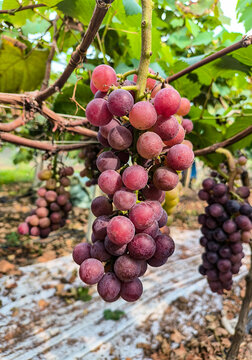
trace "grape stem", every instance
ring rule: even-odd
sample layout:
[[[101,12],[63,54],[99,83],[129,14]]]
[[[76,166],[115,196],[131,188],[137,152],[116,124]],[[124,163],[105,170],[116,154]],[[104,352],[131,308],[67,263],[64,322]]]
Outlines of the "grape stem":
[[[136,100],[138,100],[144,93],[146,86],[147,77],[149,68],[150,58],[152,54],[151,47],[151,40],[152,32],[151,34],[152,26],[152,0],[141,0],[142,6],[142,10],[141,33],[141,54],[139,66],[138,71],[137,86],[139,87],[136,94]]]
[[[232,192],[234,185],[234,181],[237,173],[236,168],[235,160],[232,154],[229,150],[223,148],[219,148],[215,150],[217,151],[215,152],[225,155],[227,159],[229,171],[229,178],[228,182],[229,188]]]
[[[246,290],[245,295],[242,302],[241,309],[239,315],[238,322],[235,329],[235,333],[232,340],[231,346],[228,352],[226,360],[236,360],[238,355],[241,342],[244,340],[246,324],[247,324],[248,315],[250,304],[252,300],[252,244],[250,241],[250,250],[251,254],[250,259],[250,268],[248,273],[245,279],[246,279]]]

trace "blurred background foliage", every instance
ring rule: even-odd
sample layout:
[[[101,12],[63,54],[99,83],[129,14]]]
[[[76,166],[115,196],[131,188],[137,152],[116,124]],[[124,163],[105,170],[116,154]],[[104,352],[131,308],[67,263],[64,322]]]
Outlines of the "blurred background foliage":
[[[50,84],[58,77],[70,58],[72,52],[78,44],[89,23],[95,4],[95,0],[44,0],[45,7],[6,14],[0,14],[1,19],[0,32],[0,92],[21,92],[39,89],[42,83],[47,59],[54,33],[53,21],[56,19],[58,35],[56,52],[53,60]],[[173,82],[172,85],[184,96],[190,99],[192,107],[188,117],[194,121],[194,129],[190,137],[195,149],[204,147],[225,139],[237,133],[252,124],[252,100],[251,93],[252,47],[240,49],[193,72]],[[222,12],[220,0],[177,1],[154,0],[151,68],[164,77],[171,75],[206,56],[241,39],[244,34],[228,31],[227,27],[231,20]],[[70,100],[77,80],[76,99],[81,106],[85,107],[92,97],[89,86],[91,71],[101,63],[111,64],[119,74],[138,66],[141,48],[140,35],[141,13],[140,0],[115,0],[105,18],[97,36],[87,54],[87,61],[75,71],[61,92],[48,99],[49,105],[58,113],[84,116],[83,110]],[[77,140],[78,136],[64,134],[52,133],[52,128],[40,115],[34,121],[15,131],[23,136],[43,140]],[[236,8],[238,22],[243,23],[246,33],[251,29],[252,7],[252,0],[238,0]],[[244,148],[251,149],[252,135],[229,147],[233,150]],[[0,121],[9,121],[19,111],[0,108]],[[2,0],[0,4],[1,9],[16,9],[20,6],[18,0]],[[30,161],[33,150],[26,150],[19,154],[15,161]],[[207,164],[216,165],[220,158],[216,154],[202,158]],[[38,3],[37,1],[22,0],[22,6]]]

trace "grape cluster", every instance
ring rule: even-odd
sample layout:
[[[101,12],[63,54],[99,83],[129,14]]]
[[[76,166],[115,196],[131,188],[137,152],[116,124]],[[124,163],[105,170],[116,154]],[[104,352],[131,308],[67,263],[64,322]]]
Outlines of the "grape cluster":
[[[125,80],[117,76],[113,68],[106,65],[100,65],[94,69],[91,80],[91,89],[95,95],[86,108],[86,117],[92,125],[99,127],[98,140],[106,149],[97,156],[96,165],[99,171],[98,185],[104,195],[94,199],[91,205],[91,210],[96,217],[93,226],[92,240],[93,244],[85,243],[78,244],[73,250],[73,260],[80,265],[79,271],[80,277],[87,285],[97,284],[99,295],[107,302],[115,301],[120,297],[127,301],[135,301],[140,298],[143,290],[140,278],[145,272],[148,264],[154,267],[162,266],[172,254],[175,247],[173,239],[159,230],[167,224],[167,214],[161,205],[165,199],[165,191],[171,191],[178,186],[179,172],[190,167],[194,159],[191,142],[184,142],[185,133],[192,131],[192,121],[180,118],[190,111],[190,101],[180,97],[179,93],[171,86],[166,84],[156,84],[156,79],[148,78],[146,85],[146,99],[137,102],[134,87],[137,81],[137,75],[134,76],[133,81]]]
[[[84,169],[80,171],[80,176],[83,177],[88,177],[89,179],[86,183],[85,185],[89,187],[89,186],[96,185],[99,174],[99,172],[96,165],[96,159],[98,155],[102,148],[103,147],[99,144],[90,144],[90,145],[82,149],[79,154],[79,158],[83,160],[84,160]]]
[[[216,173],[218,172],[212,172],[213,177],[205,179],[202,184],[203,188],[200,190],[198,195],[201,200],[205,200],[209,204],[205,208],[205,213],[200,215],[198,220],[201,225],[201,231],[203,235],[200,239],[200,244],[206,249],[202,256],[203,261],[199,268],[200,273],[207,276],[207,280],[212,291],[222,294],[224,289],[230,290],[232,286],[232,274],[238,274],[244,255],[242,242],[249,242],[251,237],[252,222],[252,208],[248,202],[235,200],[227,185],[222,182],[217,182],[219,178],[224,179]],[[247,200],[249,193],[249,188],[242,186],[235,191],[243,200]]]
[[[25,221],[18,226],[18,233],[23,235],[40,236],[40,238],[47,238],[50,232],[57,230],[65,225],[68,214],[72,210],[72,205],[70,201],[70,194],[66,189],[70,184],[69,176],[73,175],[74,171],[72,167],[63,167],[58,170],[58,173],[52,171],[49,165],[49,169],[42,170],[38,174],[38,179],[45,182],[44,186],[39,188],[37,192],[38,196],[36,203],[36,209],[32,210],[31,214],[25,219]]]

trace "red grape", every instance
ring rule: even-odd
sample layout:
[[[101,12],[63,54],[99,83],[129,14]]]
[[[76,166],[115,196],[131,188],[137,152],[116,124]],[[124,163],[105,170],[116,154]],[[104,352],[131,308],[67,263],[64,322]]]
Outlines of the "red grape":
[[[102,126],[101,125],[99,129],[102,136],[106,139],[107,139],[110,131],[111,130],[115,127],[121,124],[120,123],[118,120],[114,119],[113,119],[106,125]]]
[[[123,126],[116,126],[110,130],[108,137],[108,141],[110,145],[113,149],[120,150],[124,150],[131,146],[133,138],[130,130]]]
[[[175,136],[171,139],[166,141],[163,141],[166,146],[171,147],[177,144],[179,144],[183,142],[184,140],[185,135],[185,131],[183,127],[180,125],[179,124],[179,129],[177,135]]]
[[[147,185],[148,177],[148,173],[142,166],[138,165],[132,165],[125,169],[122,175],[122,180],[124,184],[128,189],[133,190],[138,190],[142,189]]]
[[[113,194],[122,187],[122,180],[120,174],[113,170],[105,170],[105,171],[101,173],[98,179],[98,184],[100,188],[104,193],[109,194]]]
[[[157,114],[154,107],[150,102],[146,101],[141,101],[137,103],[136,103],[133,107],[129,114],[129,120],[132,126],[137,129],[141,130],[145,130],[149,129],[156,123],[157,119]]]
[[[180,105],[177,111],[177,114],[181,116],[183,116],[187,115],[190,111],[190,106],[191,108],[190,101],[186,98],[182,97],[181,100]]]
[[[164,88],[159,91],[156,95],[154,99],[154,104],[157,114],[163,115],[164,117],[168,117],[176,113],[179,108],[181,100],[181,98],[178,92],[173,88]]]
[[[119,89],[115,90],[111,93],[110,94],[108,98],[108,106],[109,110],[113,115],[121,117],[127,115],[132,108],[134,104],[134,100],[132,95],[127,91],[122,89]]]
[[[136,228],[140,230],[144,229],[148,227],[153,223],[155,219],[155,215],[151,207],[147,204],[143,202],[140,203],[135,205],[131,208],[131,209],[129,213],[129,218],[135,226]]]
[[[99,171],[102,172],[106,170],[118,170],[120,167],[120,161],[118,157],[111,151],[106,151],[104,152],[103,152],[98,156],[96,161],[96,165]]]
[[[167,155],[167,165],[170,167],[175,170],[184,170],[190,167],[192,164],[194,160],[194,154],[192,150],[187,146],[182,144],[177,144],[170,148]]]
[[[108,91],[110,86],[112,85],[116,85],[117,81],[117,78],[116,73],[113,68],[107,65],[102,64],[102,65],[97,66],[93,71],[91,80],[94,86],[99,90],[103,92],[104,92]]]
[[[150,258],[154,255],[156,248],[156,244],[152,237],[144,233],[140,233],[136,235],[135,235],[133,239],[128,245],[128,249],[130,256],[136,259],[142,260],[146,260]]]
[[[137,278],[133,280],[133,281],[121,284],[121,290],[120,294],[123,299],[128,302],[133,302],[137,300],[141,297],[143,291],[143,287],[141,281]]]
[[[93,214],[97,217],[104,215],[111,215],[113,211],[113,207],[111,203],[106,196],[98,196],[92,201],[91,206],[91,210]]]
[[[88,120],[92,125],[97,126],[102,126],[106,125],[111,121],[112,117],[112,115],[108,109],[107,103],[108,102],[101,98],[97,98],[92,100],[88,103],[88,104],[86,108],[86,116]]]
[[[117,277],[122,281],[127,282],[131,281],[136,278],[139,274],[141,270],[140,262],[134,259],[128,255],[122,255],[116,259],[114,266],[114,270]]]
[[[177,136],[177,135],[179,131],[179,124],[175,116],[166,117],[159,115],[155,124],[153,128],[153,131],[159,135],[163,141],[167,141],[172,139]]]
[[[119,210],[125,211],[131,209],[135,204],[137,199],[136,198],[136,194],[129,190],[125,188],[121,188],[121,189],[115,192],[113,198],[113,202],[116,208]]]
[[[152,159],[158,156],[161,152],[163,148],[163,144],[162,140],[158,135],[153,132],[148,131],[140,135],[140,136],[137,141],[137,150],[140,155],[141,156],[146,159]]]
[[[193,122],[191,120],[187,119],[183,119],[182,122],[182,124],[181,124],[184,129],[187,135],[189,133],[193,130]]]
[[[175,170],[164,167],[160,167],[154,172],[153,181],[153,182],[156,188],[161,189],[159,190],[169,191],[175,188],[177,185],[179,181],[179,177],[176,171]]]
[[[91,245],[88,243],[79,243],[74,247],[72,255],[74,260],[76,264],[81,265],[82,262],[87,259],[91,257],[90,253]]]
[[[111,241],[117,245],[121,246],[128,243],[133,239],[135,232],[135,228],[131,220],[124,216],[117,216],[113,218],[112,218],[109,223],[107,227],[107,233],[110,240]]]
[[[107,272],[98,283],[97,288],[97,290],[102,299],[107,302],[111,302],[116,301],[119,297],[120,292],[121,288],[121,283],[120,281],[113,272]]]
[[[104,268],[102,264],[99,260],[91,258],[88,258],[81,263],[79,270],[79,274],[82,281],[89,285],[92,285],[97,283],[100,281],[104,274]]]

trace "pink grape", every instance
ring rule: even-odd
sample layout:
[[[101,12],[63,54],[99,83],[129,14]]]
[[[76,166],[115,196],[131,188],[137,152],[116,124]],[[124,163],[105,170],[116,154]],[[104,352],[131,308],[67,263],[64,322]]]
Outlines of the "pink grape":
[[[138,276],[140,277],[144,275],[147,270],[148,265],[146,261],[140,261],[141,267],[141,268],[140,272]]]
[[[142,166],[138,165],[132,165],[125,169],[122,175],[122,180],[124,184],[128,189],[133,190],[133,191],[142,189],[147,185],[148,179],[148,173]]]
[[[165,210],[163,210],[163,212],[162,216],[158,222],[158,224],[160,228],[166,225],[168,218],[168,216]]]
[[[56,202],[52,202],[50,205],[50,210],[53,211],[57,211],[55,212],[60,211],[60,207]]]
[[[33,236],[41,236],[41,234],[42,228],[40,231],[39,227],[34,226],[32,227],[31,227],[30,231],[30,235]]]
[[[57,203],[61,206],[64,206],[68,201],[68,197],[65,195],[64,194],[57,196],[57,200],[56,198]]]
[[[178,144],[171,147],[167,155],[167,165],[173,169],[176,170],[184,170],[190,167],[192,164],[194,160],[194,154],[192,150],[187,146],[182,144]]]
[[[110,130],[108,137],[108,141],[110,145],[113,149],[120,150],[125,150],[129,147],[131,146],[133,139],[132,134],[130,130],[123,126],[116,126]]]
[[[115,90],[111,93],[110,94],[108,98],[108,106],[109,110],[114,116],[118,116],[121,117],[127,115],[132,108],[134,104],[134,100],[132,95],[127,91],[122,89],[118,89],[116,90]]]
[[[113,207],[111,203],[106,196],[98,196],[92,201],[91,206],[91,210],[93,214],[97,217],[104,215],[111,215],[113,211]]]
[[[179,181],[179,177],[176,171],[172,169],[164,167],[160,167],[154,172],[153,181],[154,184],[156,188],[161,189],[159,190],[169,191],[175,188],[177,185]]]
[[[191,108],[190,101],[186,98],[182,97],[181,100],[180,105],[177,111],[177,114],[181,116],[183,116],[187,115],[190,111],[190,106]]]
[[[107,234],[111,242],[115,243],[116,245],[123,246],[123,245],[128,243],[133,239],[135,232],[135,228],[131,220],[128,218],[124,216],[116,216],[112,218],[108,224],[107,229]]]
[[[74,247],[72,255],[73,259],[74,260],[76,264],[81,265],[82,262],[87,259],[91,257],[90,252],[91,248],[91,244],[87,243],[79,243]]]
[[[48,209],[44,207],[41,207],[36,209],[36,214],[39,218],[43,218],[48,216],[49,211]]]
[[[159,115],[157,121],[153,127],[153,131],[158,134],[163,141],[167,141],[172,139],[178,134],[179,130],[179,124],[175,116],[166,117],[162,116]]]
[[[129,213],[129,218],[137,229],[142,230],[148,227],[154,222],[155,218],[154,212],[153,211],[151,207],[147,204],[143,202],[140,203],[133,206]]]
[[[156,85],[153,89],[151,93],[151,98],[154,98],[159,91],[163,88],[174,88],[171,85],[167,84],[160,83]]]
[[[97,290],[102,299],[107,302],[111,302],[115,301],[119,298],[120,294],[121,287],[121,283],[120,281],[113,272],[107,272],[102,278],[99,282],[97,286]]]
[[[141,270],[141,267],[140,262],[135,259],[134,259],[128,255],[122,255],[116,259],[114,266],[114,270],[117,277],[122,281],[127,282],[131,281],[138,276]]]
[[[46,188],[42,187],[43,188],[38,189],[37,193],[39,197],[44,197],[47,191]]]
[[[18,233],[21,235],[28,235],[29,233],[29,225],[25,222],[21,223],[18,227]]]
[[[98,184],[100,188],[104,193],[109,194],[113,194],[122,187],[122,180],[120,174],[113,170],[105,170],[105,171],[101,173],[98,179]]]
[[[129,114],[129,120],[132,126],[137,129],[141,130],[145,130],[149,129],[156,123],[157,119],[157,114],[154,107],[150,102],[146,101],[140,101],[135,104]]]
[[[47,201],[43,198],[38,198],[36,201],[36,206],[39,207],[46,207],[47,205]]]
[[[92,81],[90,81],[90,88],[93,94],[97,94],[96,93],[98,90],[94,85]]]
[[[39,227],[42,228],[48,228],[51,224],[51,222],[49,218],[48,217],[44,217],[40,219],[39,222]]]
[[[146,200],[156,200],[160,202],[161,204],[164,201],[165,197],[165,192],[161,190],[156,188],[155,186],[151,184],[147,187],[145,187],[142,191],[143,194]]]
[[[30,215],[29,224],[32,226],[38,226],[39,224],[39,220],[38,216],[34,215],[32,215],[31,217]]]
[[[51,191],[47,191],[45,195],[45,199],[49,202],[55,202],[55,201],[57,198],[57,193],[54,191],[49,190]]]
[[[137,300],[141,297],[143,291],[143,287],[141,281],[137,278],[130,282],[122,283],[121,287],[121,291],[120,294],[123,299],[128,302],[133,302]]]
[[[118,157],[111,151],[106,151],[104,152],[103,152],[98,156],[96,161],[96,165],[99,171],[102,172],[106,170],[118,170],[120,167],[120,161]]]
[[[60,223],[62,217],[60,212],[52,212],[50,216],[50,219],[52,223]]]
[[[107,65],[102,64],[102,65],[97,66],[94,70],[92,74],[91,80],[94,86],[99,90],[104,92],[108,91],[110,86],[112,85],[116,85],[117,81],[117,78],[115,70],[111,67]]]
[[[167,141],[163,141],[166,146],[171,147],[177,144],[179,144],[183,142],[184,140],[185,135],[185,131],[183,127],[180,125],[179,124],[179,129],[177,135],[171,139]]]
[[[97,134],[97,139],[101,145],[103,145],[105,147],[109,147],[109,144],[106,138],[103,137],[100,131],[100,129]]]
[[[138,229],[136,229],[136,233],[144,233],[149,235],[153,238],[154,238],[158,235],[159,229],[158,222],[155,220],[150,226],[142,230]]]
[[[106,125],[102,126],[101,125],[99,129],[102,136],[106,139],[107,139],[110,131],[115,127],[121,124],[120,123],[118,120],[114,119],[113,119]]]
[[[101,262],[105,262],[109,260],[111,258],[111,254],[109,254],[106,250],[104,246],[104,242],[101,240],[97,240],[92,246],[90,252],[92,258],[95,258],[101,261]]]
[[[140,234],[135,235],[133,239],[128,245],[128,250],[131,257],[137,259],[142,260],[146,260],[150,258],[154,255],[156,249],[156,245],[154,240],[150,235],[142,233],[138,233]]]
[[[110,218],[107,216],[100,216],[96,218],[96,219],[93,223],[92,228],[94,237],[98,240],[104,240],[107,234],[107,228],[109,221],[110,223]]]
[[[158,156],[161,152],[163,148],[163,144],[162,140],[159,135],[158,135],[153,132],[149,132],[149,131],[140,135],[137,141],[137,150],[140,156],[141,156],[146,159],[152,159]]]
[[[113,198],[113,202],[116,208],[123,211],[130,210],[136,203],[136,194],[129,190],[125,188],[121,188],[121,189],[115,192]]]
[[[182,126],[184,129],[187,135],[189,133],[193,130],[193,122],[191,120],[187,119],[183,119],[182,122]]]
[[[106,236],[104,242],[105,249],[106,249],[108,253],[114,256],[118,256],[122,255],[126,252],[127,248],[127,244],[121,246],[117,245],[114,243],[110,241],[108,236]]]
[[[95,93],[94,98],[105,98],[107,96],[107,92],[103,92],[99,90]]]
[[[156,95],[154,99],[154,106],[158,115],[163,115],[164,117],[168,117],[176,113],[179,108],[181,100],[181,98],[178,92],[173,88],[164,88],[159,91]]]
[[[104,274],[104,268],[102,264],[99,260],[91,258],[88,258],[81,263],[79,270],[79,274],[82,281],[89,285],[92,285],[97,283],[100,281]]]
[[[147,78],[146,87],[148,90],[152,90],[154,87],[156,83],[156,80],[151,78]],[[133,80],[136,84],[137,82],[138,76],[135,74],[134,73]],[[155,74],[155,73],[150,67],[149,69],[149,73],[151,74]]]
[[[97,126],[102,126],[106,125],[110,122],[112,118],[112,114],[108,111],[107,101],[101,98],[98,98],[91,100],[88,104],[86,108],[86,116],[88,120],[92,125]]]
[[[154,201],[148,200],[144,202],[149,205],[152,209],[154,213],[155,220],[158,221],[159,221],[162,216],[163,212],[163,209],[161,205],[158,201]]]

